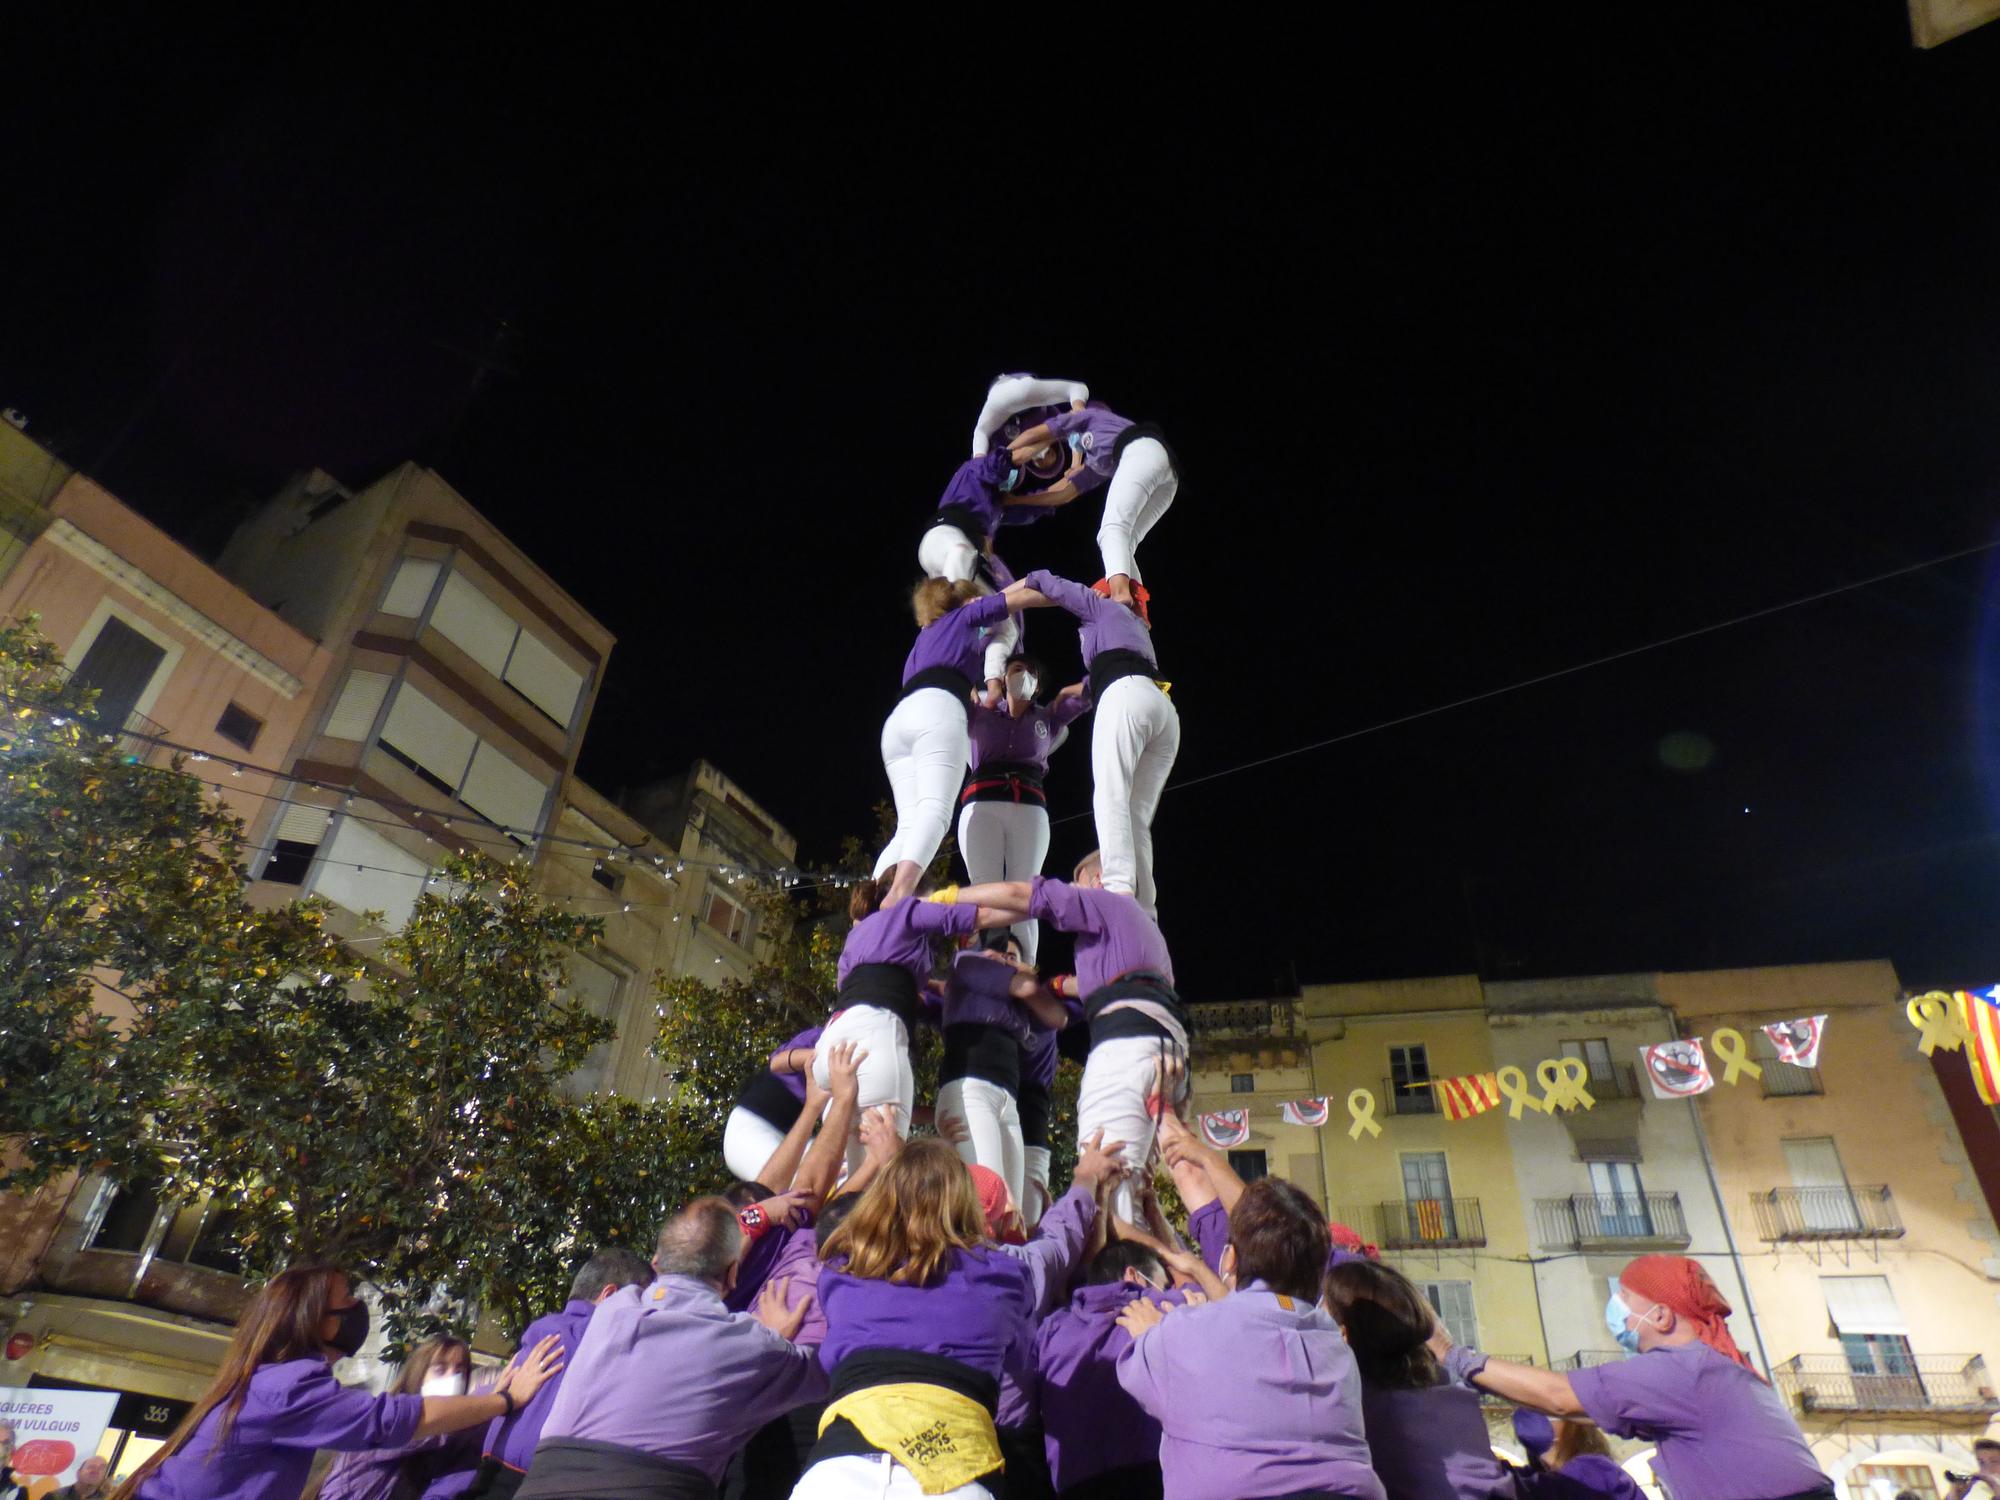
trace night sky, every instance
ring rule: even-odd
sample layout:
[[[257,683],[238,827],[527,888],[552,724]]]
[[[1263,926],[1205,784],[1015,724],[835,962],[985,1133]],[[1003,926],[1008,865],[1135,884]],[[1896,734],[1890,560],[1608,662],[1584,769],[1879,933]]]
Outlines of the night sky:
[[[1165,925],[1191,999],[1259,995],[1302,982],[1468,971],[1499,977],[1889,957],[1915,985],[2000,979],[1994,552],[1234,775],[1241,764],[1996,538],[2000,476],[2000,25],[1919,54],[1898,0],[1844,6],[1593,7],[1590,36],[1415,22],[1373,33],[1184,35],[1033,24],[984,40],[785,37],[782,12],[742,39],[589,30],[553,11],[538,32],[356,21],[348,33],[203,32],[178,10],[9,19],[0,405],[174,534],[211,553],[248,506],[314,463],[357,487],[409,456],[431,463],[619,635],[581,769],[611,794],[710,757],[827,857],[886,791],[876,742],[909,640],[916,539],[997,371],[1081,376],[1119,411],[1163,424],[1187,467],[1179,501],[1141,553],[1185,735],[1177,775],[1155,826]],[[1095,503],[1002,540],[1010,562],[1096,578]],[[1088,811],[1088,753],[1078,742],[1054,762],[1055,814]],[[1073,674],[1075,639],[1058,614],[1033,616],[1030,643]],[[1089,846],[1088,816],[1057,827],[1053,870]]]

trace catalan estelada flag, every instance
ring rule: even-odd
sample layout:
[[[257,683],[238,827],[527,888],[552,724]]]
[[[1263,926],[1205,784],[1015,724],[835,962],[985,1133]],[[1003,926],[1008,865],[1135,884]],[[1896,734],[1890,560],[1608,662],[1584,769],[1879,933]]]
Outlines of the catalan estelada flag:
[[[2000,1105],[2000,985],[1978,992],[1958,992],[1954,995],[1959,1011],[1959,1019],[1971,1038],[1965,1048],[1968,1065],[1981,1100],[1989,1106]]]
[[[1461,1120],[1498,1106],[1501,1102],[1495,1073],[1487,1072],[1443,1080],[1433,1080],[1433,1087],[1449,1120]]]

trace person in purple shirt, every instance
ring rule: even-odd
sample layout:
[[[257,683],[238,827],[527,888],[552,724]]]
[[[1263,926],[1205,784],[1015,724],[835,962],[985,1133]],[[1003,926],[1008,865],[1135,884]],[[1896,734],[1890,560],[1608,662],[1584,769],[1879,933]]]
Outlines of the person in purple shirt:
[[[1727,1329],[1728,1305],[1701,1264],[1687,1257],[1649,1254],[1632,1262],[1621,1274],[1618,1301],[1624,1330],[1637,1336],[1638,1356],[1564,1374],[1491,1358],[1477,1350],[1453,1345],[1441,1328],[1433,1330],[1431,1346],[1455,1379],[1547,1414],[1564,1418],[1587,1417],[1612,1436],[1641,1438],[1657,1445],[1651,1465],[1671,1494],[1691,1500],[1779,1500],[1834,1495],[1833,1483],[1820,1469],[1786,1402],[1744,1360]]]
[[[380,1450],[484,1424],[519,1409],[563,1366],[555,1340],[545,1339],[511,1364],[491,1393],[453,1396],[383,1395],[339,1385],[331,1364],[358,1351],[367,1338],[370,1318],[366,1304],[353,1295],[345,1272],[322,1264],[291,1267],[266,1283],[243,1314],[214,1380],[173,1434],[116,1492],[119,1500],[298,1500],[317,1450]]]
[[[725,1122],[723,1144],[724,1161],[737,1179],[759,1181],[765,1164],[777,1150],[803,1111],[806,1098],[806,1077],[810,1074],[822,1028],[813,1026],[791,1037],[770,1056],[769,1063],[746,1082]]]
[[[888,905],[911,896],[944,839],[968,758],[968,715],[984,670],[988,640],[1007,620],[1009,609],[1004,595],[983,592],[976,583],[927,579],[913,591],[912,606],[919,632],[903,668],[901,697],[882,727],[881,752],[897,814],[896,832],[875,861],[873,877],[890,880]],[[990,696],[997,702],[1001,683],[990,683]]]
[[[1166,1306],[1187,1301],[1186,1295],[1169,1289],[1168,1270],[1153,1248],[1122,1238],[1107,1245],[1092,1261],[1067,1306],[1056,1309],[1041,1325],[1036,1340],[1036,1384],[1048,1466],[1058,1494],[1095,1500],[1147,1500],[1161,1495],[1160,1426],[1121,1387],[1116,1372],[1117,1359],[1132,1340],[1116,1320],[1127,1304],[1142,1298]]]
[[[1001,882],[942,890],[928,898],[933,903],[977,903],[984,925],[995,912],[1029,914],[1074,937],[1075,973],[1049,980],[1050,988],[1061,998],[1081,999],[1089,1029],[1090,1046],[1077,1101],[1079,1143],[1099,1133],[1124,1142],[1125,1159],[1134,1176],[1145,1173],[1155,1143],[1156,1121],[1168,1105],[1162,1095],[1185,1096],[1188,1038],[1184,1011],[1175,989],[1171,957],[1159,929],[1131,896],[1106,889],[1101,865],[1094,853],[1081,862],[1069,884],[1039,876],[1027,882]],[[1114,1210],[1120,1218],[1132,1219],[1136,1203],[1129,1183],[1121,1186]]]
[[[1018,1104],[1021,1051],[1031,1032],[1031,1021],[1058,1030],[1067,1020],[1067,1010],[1022,960],[1012,929],[998,928],[983,934],[978,944],[956,954],[943,993],[940,1021],[944,1044],[935,1107],[941,1131],[948,1116],[964,1126],[961,1139],[953,1141],[963,1159],[998,1174],[1010,1204],[1018,1209],[1025,1191],[1025,1150]]]
[[[1014,582],[1014,574],[993,549],[993,534],[1000,525],[1022,525],[1052,514],[1046,507],[1008,507],[1003,497],[1021,478],[1022,471],[1012,465],[1005,451],[967,460],[954,472],[919,543],[918,561],[927,579],[977,583],[981,593],[998,592]],[[985,644],[983,676],[989,687],[1002,676],[1007,657],[1020,645],[1022,634],[1020,618],[1011,614],[990,631]]]
[[[1340,1327],[1361,1372],[1363,1413],[1374,1469],[1395,1500],[1515,1500],[1517,1476],[1494,1453],[1476,1392],[1449,1382],[1428,1344],[1436,1318],[1424,1295],[1400,1271],[1356,1257],[1333,1266],[1326,1274],[1324,1305]]]
[[[1082,683],[1066,687],[1048,704],[1038,700],[1046,676],[1036,659],[1017,653],[1005,665],[1006,696],[998,707],[973,706],[969,734],[970,769],[959,797],[958,845],[970,883],[1026,879],[1041,873],[1051,838],[1044,782],[1051,754],[1067,740],[1069,725],[1089,708]],[[1027,964],[1036,960],[1040,924],[1028,919],[1014,927]]]
[[[1041,378],[1025,371],[1002,374],[992,382],[973,430],[970,453],[976,458],[988,453],[994,436],[998,435],[1009,444],[1016,432],[1006,430],[1025,413],[1035,413],[1041,408],[1080,407],[1089,400],[1089,388],[1085,383],[1066,379]]]
[[[1054,1085],[1060,1062],[1058,1032],[1037,1026],[1022,1046],[1019,1063],[1021,1080],[1017,1103],[1023,1138],[1025,1191],[1020,1205],[1025,1226],[1032,1231],[1051,1203],[1049,1178],[1052,1159],[1049,1134],[1054,1104]],[[1082,1021],[1082,1005],[1074,999],[1059,997],[1064,1009],[1066,1027]]]
[[[1109,595],[1115,602],[1143,611],[1146,596],[1135,550],[1175,501],[1180,479],[1180,465],[1155,423],[1135,423],[1094,400],[1071,408],[1018,435],[1010,445],[1010,460],[1019,467],[1034,462],[1052,442],[1067,442],[1079,461],[1060,483],[1042,491],[1010,496],[1010,503],[1022,506],[1064,505],[1101,486],[1107,486],[1098,539]]]
[[[729,1313],[723,1299],[735,1281],[744,1234],[729,1203],[704,1197],[677,1211],[661,1230],[650,1286],[622,1288],[596,1307],[543,1429],[519,1500],[587,1500],[591,1497],[657,1496],[664,1500],[709,1500],[732,1455],[769,1419],[822,1393],[825,1383],[812,1349],[794,1343],[811,1299],[790,1301],[786,1284],[774,1280],[765,1289],[755,1313]]]
[[[626,1246],[613,1246],[600,1249],[587,1259],[574,1278],[564,1308],[531,1323],[521,1337],[524,1349],[553,1336],[565,1362],[573,1358],[586,1326],[596,1307],[623,1287],[649,1285],[655,1273],[642,1255]],[[560,1388],[561,1374],[550,1380],[512,1416],[496,1419],[485,1432],[479,1475],[466,1494],[479,1500],[511,1500],[525,1477],[542,1430]]]
[[[907,1137],[915,1108],[915,1080],[909,1057],[910,1038],[923,1016],[922,992],[932,967],[931,941],[935,936],[966,937],[978,930],[982,914],[973,904],[949,907],[915,899],[887,905],[885,885],[877,879],[858,881],[848,903],[851,926],[837,964],[835,1009],[821,1035],[813,1073],[816,1084],[830,1092],[832,1048],[853,1043],[860,1052],[858,1115],[883,1106],[896,1110],[898,1133]],[[864,1154],[858,1132],[852,1132],[846,1153],[849,1173],[861,1167]],[[999,926],[1011,915],[988,913]]]
[[[1234,1209],[1221,1274],[1235,1289],[1219,1301],[1166,1313],[1148,1301],[1136,1300],[1120,1311],[1119,1322],[1133,1340],[1115,1366],[1122,1388],[1162,1426],[1160,1456],[1166,1500],[1251,1500],[1255,1497],[1348,1496],[1386,1500],[1386,1493],[1371,1464],[1355,1361],[1333,1320],[1316,1304],[1329,1247],[1325,1219],[1306,1193],[1282,1179],[1265,1178],[1248,1186]]]
[[[853,1493],[863,1484],[875,1495],[916,1495],[918,1481],[893,1453],[908,1453],[900,1438],[916,1440],[932,1418],[920,1415],[906,1434],[900,1421],[840,1412],[842,1401],[884,1386],[907,1387],[934,1402],[958,1452],[987,1454],[991,1466],[940,1492],[966,1500],[988,1500],[993,1493],[981,1480],[1000,1468],[999,1438],[993,1422],[1002,1374],[1025,1378],[1030,1368],[1035,1318],[1050,1290],[1060,1252],[995,1246],[969,1174],[957,1155],[940,1140],[910,1142],[880,1174],[845,1223],[822,1243],[818,1293],[828,1328],[818,1355],[831,1380],[829,1417],[794,1500]],[[1105,1152],[1083,1153],[1077,1177],[1087,1199],[1098,1176],[1120,1170]]]
[[[464,1493],[479,1464],[481,1432],[473,1427],[453,1434],[433,1436],[406,1445],[339,1453],[310,1500],[403,1500],[426,1493],[434,1484],[449,1495]],[[455,1396],[467,1394],[471,1377],[470,1347],[462,1340],[439,1335],[422,1341],[409,1350],[389,1390],[393,1394]]]
[[[1089,694],[1094,707],[1092,743],[1093,810],[1107,889],[1134,895],[1148,916],[1158,921],[1151,829],[1156,810],[1178,753],[1181,731],[1177,711],[1161,681],[1148,626],[1132,611],[1097,592],[1038,569],[1005,591],[1008,608],[1061,607],[1078,619]]]

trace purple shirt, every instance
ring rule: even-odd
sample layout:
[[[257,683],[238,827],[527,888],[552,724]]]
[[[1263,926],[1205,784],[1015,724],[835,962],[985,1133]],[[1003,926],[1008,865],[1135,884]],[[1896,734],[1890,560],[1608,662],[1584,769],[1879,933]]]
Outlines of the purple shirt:
[[[423,1410],[419,1395],[373,1396],[363,1389],[340,1386],[325,1358],[309,1358],[263,1365],[251,1375],[245,1400],[221,1449],[214,1445],[224,1408],[218,1407],[204,1418],[183,1448],[143,1482],[137,1493],[146,1500],[294,1500],[304,1489],[316,1449],[350,1451],[401,1447],[410,1443]]]
[[[978,519],[979,531],[968,538],[976,545],[989,538],[998,526],[1031,524],[1053,513],[1054,507],[1026,505],[1007,506],[1002,488],[1013,467],[1008,450],[1003,448],[967,460],[956,469],[939,499],[938,510],[953,507],[965,510]]]
[[[1586,1414],[1609,1434],[1655,1442],[1654,1471],[1673,1494],[1691,1500],[1772,1500],[1829,1487],[1788,1407],[1776,1391],[1748,1369],[1701,1343],[1690,1343],[1571,1372],[1569,1382]]]
[[[748,1246],[740,1261],[736,1283],[724,1298],[724,1305],[732,1312],[748,1311],[752,1309],[766,1282],[774,1276],[777,1267],[785,1258],[792,1241],[802,1234],[816,1239],[812,1229],[813,1217],[810,1210],[801,1209],[801,1227],[788,1228],[781,1224],[773,1226]],[[802,1338],[793,1342],[813,1342]],[[789,1300],[796,1302],[795,1294]]]
[[[982,595],[942,616],[919,632],[904,665],[902,680],[904,686],[923,671],[944,667],[962,674],[969,684],[984,682],[984,652],[988,630],[1005,619],[1008,612],[1003,594]]]
[[[1150,630],[1134,611],[1078,583],[1057,576],[1044,569],[1033,570],[1021,582],[1038,591],[1079,620],[1081,653],[1087,669],[1096,656],[1111,649],[1139,652],[1157,670],[1157,661]]]
[[[1182,1293],[1157,1291],[1122,1282],[1078,1288],[1067,1306],[1056,1310],[1042,1325],[1036,1340],[1037,1393],[1043,1418],[1047,1459],[1058,1492],[1108,1470],[1159,1462],[1160,1427],[1120,1385],[1116,1363],[1132,1339],[1115,1321],[1125,1305],[1141,1297],[1163,1306],[1183,1301]]]
[[[1339,1328],[1324,1310],[1253,1282],[1219,1301],[1178,1311],[1131,1344],[1118,1359],[1120,1385],[1162,1425],[1161,1459],[1166,1500],[1238,1500],[1316,1491],[1371,1500],[1387,1500],[1372,1467],[1363,1424],[1358,1371]]]
[[[1421,1389],[1376,1390],[1363,1387],[1362,1408],[1373,1467],[1394,1500],[1514,1500],[1516,1488],[1512,1470],[1495,1455],[1476,1392],[1453,1383]]]
[[[1088,704],[1082,695],[1058,697],[1052,704],[1031,706],[1018,720],[1010,715],[1003,706],[992,710],[975,704],[971,712],[969,732],[971,770],[976,776],[982,766],[1000,763],[1028,766],[1045,775],[1051,753],[1066,740],[1068,725],[1088,710]]]
[[[1082,1253],[1097,1216],[1096,1198],[1087,1188],[1073,1187],[1049,1209],[1026,1244],[1019,1246],[1002,1245],[997,1248],[1028,1266],[1033,1280],[1034,1318],[1037,1323],[1058,1308],[1067,1292],[1070,1275]],[[1023,1427],[1034,1421],[1037,1408],[1031,1343],[1026,1369],[1002,1373],[996,1421],[1000,1426]]]
[[[787,1284],[785,1295],[788,1305],[796,1306],[804,1294],[813,1293],[813,1301],[793,1341],[799,1345],[816,1347],[825,1341],[827,1329],[826,1320],[816,1294],[822,1265],[817,1254],[817,1230],[811,1227],[803,1227],[788,1234],[766,1280]]]
[[[326,1474],[318,1494],[318,1500],[390,1500],[407,1493],[444,1497],[463,1493],[476,1477],[480,1458],[477,1428],[426,1438],[401,1447],[340,1454]]]
[[[950,977],[945,986],[941,1010],[941,1025],[979,1025],[993,1028],[1011,1035],[1018,1044],[1026,1041],[1030,1032],[1030,1015],[1024,1006],[1013,998],[1010,990],[1018,972],[1011,964],[977,950],[963,950],[954,956]]]
[[[1229,1244],[1229,1217],[1218,1197],[1189,1215],[1188,1226],[1190,1236],[1194,1239],[1206,1264],[1219,1275],[1222,1252]]]
[[[1027,1374],[1031,1357],[1037,1287],[1031,1267],[994,1247],[951,1252],[944,1272],[927,1287],[853,1277],[834,1264],[822,1265],[818,1293],[827,1324],[827,1335],[819,1350],[820,1363],[831,1373],[851,1353],[864,1350],[898,1350],[945,1356],[996,1378],[1011,1370],[1018,1378]]]
[[[1104,484],[1115,472],[1117,461],[1115,451],[1118,437],[1135,424],[1099,402],[1092,401],[1081,410],[1068,410],[1051,417],[1046,424],[1052,434],[1067,439],[1073,438],[1076,450],[1086,466],[1076,477],[1076,487],[1081,494]]]
[[[825,1381],[811,1349],[783,1340],[746,1313],[729,1313],[714,1287],[690,1276],[662,1275],[647,1288],[624,1287],[596,1306],[544,1427],[543,1439],[566,1438],[614,1444],[698,1469],[718,1483],[731,1455],[766,1421],[825,1392]]]
[[[844,984],[852,970],[861,964],[892,964],[907,968],[922,991],[932,966],[930,938],[937,935],[964,936],[977,932],[977,907],[967,904],[942,905],[912,898],[866,916],[851,927],[837,965],[837,982]]]
[[[1079,993],[1086,997],[1119,976],[1138,969],[1154,970],[1173,982],[1172,961],[1160,929],[1129,894],[1086,888],[1038,875],[1031,880],[1030,915],[1074,936],[1075,977]]]
[[[778,1055],[800,1048],[815,1048],[823,1031],[823,1027],[812,1027],[790,1038],[771,1054],[770,1063],[774,1064]],[[806,1092],[806,1083],[804,1074],[790,1072],[778,1073],[772,1075],[803,1104]]]

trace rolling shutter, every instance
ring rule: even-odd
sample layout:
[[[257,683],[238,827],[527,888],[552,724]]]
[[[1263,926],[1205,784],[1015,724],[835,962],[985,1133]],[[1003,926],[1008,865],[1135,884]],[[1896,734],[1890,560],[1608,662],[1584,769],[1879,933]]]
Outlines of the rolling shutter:
[[[380,739],[411,759],[454,791],[465,777],[467,765],[478,742],[476,733],[407,682],[399,689],[380,734]]]
[[[351,671],[324,730],[328,737],[350,740],[363,740],[368,737],[391,681],[389,675],[363,670]]]
[[[353,912],[381,910],[386,928],[399,930],[407,920],[425,882],[427,864],[367,825],[349,816],[337,822],[332,840],[326,849],[313,890]]]
[[[438,631],[496,678],[503,673],[519,627],[502,608],[456,571],[447,578],[430,622]]]
[[[567,729],[585,681],[584,675],[570,666],[529,630],[520,631],[503,678],[556,723]]]
[[[441,568],[440,562],[416,558],[404,558],[400,564],[381,607],[382,613],[409,618],[422,616]]]
[[[545,784],[507,758],[491,744],[480,743],[458,799],[496,824],[521,831],[521,837],[531,837],[539,829],[547,788]]]

